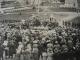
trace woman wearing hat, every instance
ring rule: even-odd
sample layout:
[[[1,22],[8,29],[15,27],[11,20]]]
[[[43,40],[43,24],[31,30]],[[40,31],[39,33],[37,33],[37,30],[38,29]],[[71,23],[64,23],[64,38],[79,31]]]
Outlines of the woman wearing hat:
[[[32,51],[31,45],[28,41],[26,45],[24,45],[23,51],[22,49],[23,56],[23,60],[31,60],[31,49]]]
[[[24,47],[23,46],[22,51],[23,59],[21,60],[31,60],[31,52],[32,48],[31,43],[29,37],[30,36],[24,36],[23,38],[23,42],[22,40]]]

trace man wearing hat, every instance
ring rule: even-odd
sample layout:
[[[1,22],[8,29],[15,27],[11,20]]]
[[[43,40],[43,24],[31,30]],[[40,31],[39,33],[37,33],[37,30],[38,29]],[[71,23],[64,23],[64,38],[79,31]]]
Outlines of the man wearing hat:
[[[33,46],[32,50],[33,58],[35,60],[39,60],[38,51],[38,41],[36,40],[33,41],[33,45],[32,48]]]
[[[53,60],[53,44],[52,43],[48,43],[47,46],[47,60]]]
[[[66,60],[68,60],[68,46],[64,43],[63,45],[62,43],[61,50],[61,59]]]
[[[59,41],[55,41],[55,45],[54,43],[53,48],[54,55],[53,56],[55,60],[59,60],[60,59],[59,54],[60,56],[61,49],[59,48],[61,48],[59,43],[57,42]]]
[[[29,24],[30,23],[26,22],[27,21],[23,19],[21,22],[21,27],[22,29],[26,29],[29,28]]]
[[[31,60],[31,50],[32,50],[30,41],[26,41],[26,43],[24,43],[24,48],[23,46],[22,53],[24,58],[22,59],[27,60]]]
[[[46,52],[47,48],[47,43],[48,43],[45,38],[44,36],[41,41],[40,39],[38,42],[39,56],[39,58],[42,57],[40,58],[44,57],[41,55],[44,54]]]
[[[42,55],[42,59],[45,60],[47,60],[47,43],[45,37],[43,37],[41,43],[41,45],[42,49],[41,47],[42,51],[38,50],[40,51]]]
[[[73,44],[72,40],[68,40],[67,44],[68,46],[68,50],[69,48],[68,52],[68,56],[70,60],[73,60],[74,58],[74,53]]]

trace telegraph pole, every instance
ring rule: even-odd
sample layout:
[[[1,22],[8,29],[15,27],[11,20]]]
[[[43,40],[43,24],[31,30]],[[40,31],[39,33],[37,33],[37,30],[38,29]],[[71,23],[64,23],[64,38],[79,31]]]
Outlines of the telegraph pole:
[[[39,9],[40,7],[39,0],[38,1],[38,10],[37,11],[39,15]]]

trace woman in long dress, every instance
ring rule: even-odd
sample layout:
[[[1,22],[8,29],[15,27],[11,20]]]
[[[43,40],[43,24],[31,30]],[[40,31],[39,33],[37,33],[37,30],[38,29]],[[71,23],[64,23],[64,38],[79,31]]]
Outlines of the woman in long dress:
[[[5,40],[3,44],[4,48],[4,57],[2,58],[8,58],[9,52],[8,41],[9,40]]]
[[[24,49],[24,53],[23,56],[24,58],[22,59],[27,60],[31,60],[31,44],[30,43],[26,44],[26,45]]]

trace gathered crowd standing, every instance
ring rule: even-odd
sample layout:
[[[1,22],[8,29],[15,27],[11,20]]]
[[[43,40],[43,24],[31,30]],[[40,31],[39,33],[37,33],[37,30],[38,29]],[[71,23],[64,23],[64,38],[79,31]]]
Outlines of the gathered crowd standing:
[[[35,19],[32,21],[22,20],[18,25],[14,23],[13,26],[9,24],[5,25],[4,24],[0,26],[0,53],[1,51],[0,55],[0,59],[4,60],[7,59],[22,60],[80,60],[80,29],[78,28],[74,28],[71,26],[68,27],[68,26],[63,27],[59,26],[58,22],[56,21],[53,22],[52,20],[48,21],[41,21],[37,19]]]

